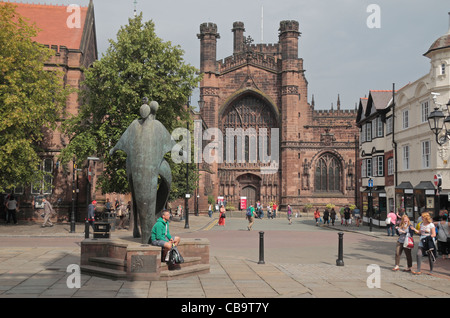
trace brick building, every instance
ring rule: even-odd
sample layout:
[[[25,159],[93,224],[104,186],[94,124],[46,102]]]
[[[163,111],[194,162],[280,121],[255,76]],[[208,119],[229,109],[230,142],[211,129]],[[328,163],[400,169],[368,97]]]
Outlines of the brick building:
[[[284,211],[289,203],[298,212],[307,204],[322,207],[330,202],[339,206],[355,202],[357,179],[355,165],[358,147],[359,133],[355,123],[357,109],[341,109],[339,96],[335,110],[316,110],[314,100],[308,101],[308,85],[303,64],[303,59],[299,58],[299,25],[297,21],[281,21],[279,31],[279,42],[274,44],[252,44],[251,38],[244,36],[245,29],[243,22],[234,22],[232,31],[234,35],[233,55],[217,61],[217,42],[220,37],[216,23],[205,23],[200,25],[200,68],[203,78],[200,87],[199,117],[201,121],[203,134],[203,146],[211,147],[211,139],[223,145],[215,155],[224,160],[208,161],[202,159],[199,193],[199,211],[206,210],[208,196],[221,197],[234,207],[240,207],[240,197],[246,197],[249,205],[259,201],[265,206],[270,202],[277,202]],[[208,128],[217,128],[222,134],[222,141],[216,137],[204,138]],[[236,133],[240,128],[244,133],[239,144],[238,137],[228,138],[227,130]],[[264,161],[260,153],[270,155],[271,161]],[[277,163],[276,168],[268,171],[270,164]],[[260,138],[265,146],[261,149]],[[271,149],[271,145],[276,145],[276,149]]]
[[[26,18],[40,30],[38,34],[33,40],[54,50],[55,54],[45,65],[46,69],[51,70],[59,69],[63,72],[64,85],[79,89],[81,83],[84,78],[83,70],[89,67],[97,58],[97,44],[93,1],[86,7],[74,6],[12,3],[17,13]],[[67,168],[62,167],[58,161],[58,156],[61,150],[68,142],[68,138],[56,130],[47,130],[45,138],[41,145],[44,151],[41,155],[42,161],[41,168],[53,175],[47,179],[54,187],[45,187],[43,182],[39,184],[27,185],[15,189],[15,193],[19,197],[21,208],[18,217],[22,219],[34,218],[32,202],[37,196],[46,195],[57,211],[59,220],[67,219],[72,207],[72,180],[76,182],[76,186],[79,190],[76,195],[76,207],[86,207],[88,185],[86,181],[86,171],[78,172],[79,176],[74,178],[71,163]],[[66,105],[66,111],[70,114],[77,114],[79,107],[78,92],[69,95]],[[76,218],[81,220],[81,214]]]

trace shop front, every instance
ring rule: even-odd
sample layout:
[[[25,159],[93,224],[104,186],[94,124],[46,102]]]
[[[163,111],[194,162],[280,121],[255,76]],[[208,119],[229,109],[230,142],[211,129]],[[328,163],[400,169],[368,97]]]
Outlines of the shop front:
[[[435,187],[431,181],[422,181],[414,188],[415,208],[415,212],[416,212],[414,221],[424,212],[430,212],[433,216],[435,212]]]
[[[396,211],[402,216],[405,212],[413,223],[417,218],[417,214],[414,210],[414,188],[410,182],[406,181],[403,182],[395,188],[395,194],[396,198],[395,199]]]
[[[384,220],[386,219],[387,215],[387,201],[385,189],[382,185],[378,187],[374,187],[373,189],[367,188],[362,192],[362,209],[363,223],[368,224],[370,223],[370,218],[372,218],[372,226],[385,226]]]

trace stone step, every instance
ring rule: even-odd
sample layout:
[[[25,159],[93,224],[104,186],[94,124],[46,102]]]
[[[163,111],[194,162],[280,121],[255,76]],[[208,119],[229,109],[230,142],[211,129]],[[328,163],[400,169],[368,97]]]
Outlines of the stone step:
[[[126,260],[116,259],[118,258],[104,257],[90,257],[89,260],[91,263],[95,263],[96,264],[100,267],[118,270],[126,271],[126,267],[127,265]]]
[[[127,279],[127,275],[126,271],[121,270],[117,270],[108,268],[91,265],[81,265],[80,269],[82,273],[91,275],[96,276],[113,279]]]
[[[201,264],[201,257],[184,257],[184,263],[180,264],[181,267],[185,267],[194,265]],[[161,270],[163,270],[167,269],[168,266],[167,263],[163,262],[161,262]]]
[[[197,265],[193,265],[184,267],[180,267],[179,269],[171,270],[162,270],[160,274],[160,280],[165,280],[178,279],[194,275],[204,274],[209,273],[210,269],[210,265],[208,264],[195,264]]]

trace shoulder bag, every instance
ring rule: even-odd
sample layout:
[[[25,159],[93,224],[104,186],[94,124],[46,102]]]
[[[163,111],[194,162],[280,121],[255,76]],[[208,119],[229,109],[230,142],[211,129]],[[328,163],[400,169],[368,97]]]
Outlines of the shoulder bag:
[[[411,249],[414,248],[414,241],[412,237],[409,232],[409,228],[408,231],[407,231],[403,245],[404,249],[405,248]]]

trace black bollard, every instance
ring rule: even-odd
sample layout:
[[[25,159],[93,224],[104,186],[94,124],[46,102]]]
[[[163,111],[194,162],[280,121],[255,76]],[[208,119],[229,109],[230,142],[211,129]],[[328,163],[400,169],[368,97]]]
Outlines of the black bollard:
[[[265,264],[264,259],[264,232],[260,231],[259,233],[260,235],[259,252],[259,260],[258,264]]]
[[[90,224],[89,224],[88,220],[86,220],[85,225],[85,238],[89,238],[89,228]]]
[[[339,232],[338,235],[339,235],[338,252],[338,258],[336,261],[336,265],[339,266],[344,266],[343,257],[343,237],[344,233],[343,232]]]

